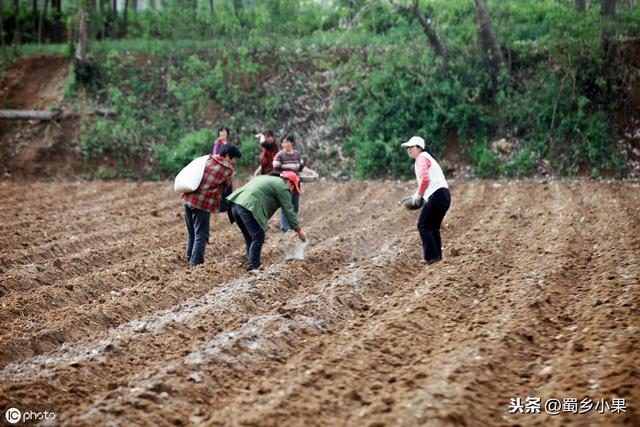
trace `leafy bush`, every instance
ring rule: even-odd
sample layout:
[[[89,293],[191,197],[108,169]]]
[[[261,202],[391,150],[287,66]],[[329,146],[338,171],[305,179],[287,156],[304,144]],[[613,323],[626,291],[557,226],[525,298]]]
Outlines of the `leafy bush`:
[[[494,177],[498,170],[498,160],[485,141],[483,141],[475,144],[470,148],[469,153],[472,160],[475,166],[475,172],[478,177],[483,178],[487,178]]]
[[[215,140],[215,135],[211,129],[202,129],[185,135],[177,146],[172,148],[165,146],[158,146],[158,157],[160,170],[169,175],[175,175],[185,166],[194,159],[212,152],[213,144]]]
[[[323,145],[310,146],[321,169],[343,168],[359,178],[387,176],[404,177],[412,175],[412,161],[398,145],[413,135],[423,136],[436,154],[442,153],[446,135],[455,135],[474,164],[478,176],[524,176],[535,171],[539,161],[547,160],[558,173],[622,174],[626,159],[616,152],[612,117],[624,99],[621,95],[633,82],[634,72],[606,56],[600,40],[600,19],[597,6],[582,14],[575,12],[572,3],[549,0],[528,3],[514,0],[490,3],[492,18],[506,60],[496,87],[478,47],[474,2],[434,0],[419,5],[442,37],[450,60],[446,71],[433,53],[422,30],[411,13],[403,13],[386,5],[358,1],[325,6],[320,3],[274,0],[258,3],[216,0],[213,15],[204,1],[187,8],[176,0],[169,0],[160,12],[139,14],[132,31],[138,36],[157,39],[98,43],[93,54],[101,69],[96,86],[87,89],[92,100],[116,111],[118,116],[85,121],[81,136],[85,155],[91,159],[106,153],[121,158],[152,158],[145,176],[172,173],[203,143],[200,129],[221,118],[234,129],[232,140],[246,141],[240,146],[244,156],[238,165],[255,167],[259,150],[252,133],[265,127],[302,133],[310,124],[300,120],[299,112],[332,109],[327,132],[342,143],[340,149]],[[637,36],[638,8],[620,14],[614,26],[617,33]],[[486,142],[504,137],[522,141],[514,156],[496,156]],[[363,10],[348,31],[331,31],[355,18],[358,10]],[[320,85],[318,76],[331,72],[331,87]],[[336,152],[347,158],[335,161]]]

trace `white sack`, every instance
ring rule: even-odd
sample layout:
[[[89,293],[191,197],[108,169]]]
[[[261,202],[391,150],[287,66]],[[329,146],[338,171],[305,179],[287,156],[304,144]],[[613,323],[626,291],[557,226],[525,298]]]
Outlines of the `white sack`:
[[[195,159],[182,169],[176,177],[174,183],[174,191],[179,194],[193,192],[200,186],[207,160],[209,156],[205,155],[206,156],[199,157]]]

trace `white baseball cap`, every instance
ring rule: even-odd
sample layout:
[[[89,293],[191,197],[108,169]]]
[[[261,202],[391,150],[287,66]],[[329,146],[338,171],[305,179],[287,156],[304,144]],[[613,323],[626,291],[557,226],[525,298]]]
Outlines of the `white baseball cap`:
[[[406,142],[401,144],[402,147],[409,147],[418,146],[424,150],[425,148],[425,143],[424,139],[418,136],[413,136]]]

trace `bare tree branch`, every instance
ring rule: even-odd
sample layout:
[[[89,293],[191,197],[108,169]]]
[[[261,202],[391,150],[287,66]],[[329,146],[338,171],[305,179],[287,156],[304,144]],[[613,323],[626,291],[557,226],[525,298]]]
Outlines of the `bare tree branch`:
[[[416,17],[420,23],[436,55],[442,59],[442,68],[446,70],[448,63],[444,46],[441,41],[440,38],[435,30],[431,25],[428,18],[420,11],[419,7],[418,0],[414,0],[413,7],[413,12]]]
[[[47,120],[52,121],[80,117],[82,113],[69,111],[55,110],[48,111],[44,110],[0,110],[0,119],[17,120]],[[116,115],[116,113],[107,109],[98,109],[83,113],[87,115],[94,115],[109,116]]]

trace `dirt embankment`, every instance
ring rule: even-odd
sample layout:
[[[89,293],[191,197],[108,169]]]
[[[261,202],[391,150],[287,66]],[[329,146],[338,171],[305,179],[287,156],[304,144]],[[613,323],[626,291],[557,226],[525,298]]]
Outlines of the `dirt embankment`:
[[[247,276],[241,234],[222,217],[213,225],[205,266],[189,269],[181,259],[185,232],[179,204],[168,183],[0,183],[0,302],[0,411],[12,407],[25,411],[55,411],[60,425],[256,425],[267,426],[298,425],[408,426],[421,425],[638,425],[640,345],[640,185],[630,183],[552,182],[453,182],[453,204],[443,226],[444,262],[429,266],[421,263],[415,213],[401,210],[397,203],[413,186],[393,182],[308,184],[301,202],[301,217],[310,241],[304,261],[284,261],[282,247],[295,237],[270,229],[264,253],[265,271],[256,276]],[[626,399],[626,413],[593,410],[582,414],[509,414],[511,398],[569,399]]]
[[[0,177],[29,177],[74,176],[82,170],[81,151],[78,144],[79,121],[75,119],[68,119],[56,122],[0,120]],[[8,71],[0,83],[0,109],[37,110],[45,110],[62,105],[65,80],[69,72],[68,61],[65,57],[47,56],[21,57]]]

